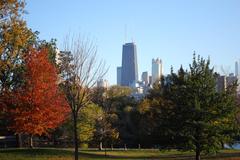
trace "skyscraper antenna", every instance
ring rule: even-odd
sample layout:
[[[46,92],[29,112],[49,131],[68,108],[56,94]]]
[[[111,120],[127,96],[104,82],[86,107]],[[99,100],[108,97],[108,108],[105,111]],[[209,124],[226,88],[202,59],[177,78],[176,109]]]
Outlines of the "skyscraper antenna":
[[[127,24],[125,24],[124,31],[124,43],[128,42],[127,41]]]

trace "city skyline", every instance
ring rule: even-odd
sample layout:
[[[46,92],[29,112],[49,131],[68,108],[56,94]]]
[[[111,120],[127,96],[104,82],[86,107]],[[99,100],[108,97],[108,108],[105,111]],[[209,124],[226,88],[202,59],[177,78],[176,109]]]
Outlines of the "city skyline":
[[[79,33],[92,40],[98,47],[98,57],[104,60],[109,67],[109,71],[104,79],[108,79],[111,85],[116,84],[116,67],[121,65],[121,48],[122,44],[134,41],[138,47],[138,53],[139,75],[144,71],[151,73],[151,58],[161,57],[164,63],[164,75],[169,73],[172,65],[175,71],[182,65],[186,69],[192,60],[192,56],[194,51],[205,58],[211,57],[211,65],[216,67],[219,71],[222,65],[228,68],[231,66],[230,72],[234,73],[234,62],[239,59],[240,48],[238,43],[240,40],[240,10],[239,12],[240,1],[236,0],[224,0],[220,1],[216,0],[190,1],[191,0],[176,1],[178,0],[166,1],[153,0],[147,1],[129,1],[125,0],[121,1],[108,1],[110,0],[96,1],[92,0],[88,1],[58,1],[54,0],[48,1],[34,1],[27,0],[26,10],[29,14],[24,16],[29,27],[36,31],[40,32],[39,38],[49,40],[56,37],[59,49],[62,50],[62,46],[64,38],[68,33]]]

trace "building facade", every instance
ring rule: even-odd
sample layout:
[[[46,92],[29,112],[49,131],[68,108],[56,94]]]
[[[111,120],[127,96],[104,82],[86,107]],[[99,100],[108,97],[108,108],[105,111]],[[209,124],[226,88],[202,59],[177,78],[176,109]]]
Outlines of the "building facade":
[[[110,87],[109,86],[109,85],[108,81],[104,79],[101,79],[97,81],[97,87],[106,88]]]
[[[240,91],[239,83],[240,85],[239,80],[240,76],[236,77],[238,76],[234,76],[234,74],[229,74],[229,76],[220,76],[220,74],[217,78],[216,82],[216,86],[217,92],[221,92],[226,90],[228,86],[232,85],[233,83],[237,81],[238,83],[237,91],[238,95]]]
[[[226,90],[227,85],[227,81],[226,76],[220,76],[220,75],[217,77],[216,84],[217,82],[216,87],[217,92],[221,92]]]
[[[117,85],[121,85],[121,76],[122,72],[121,74],[122,70],[122,67],[117,67]]]
[[[153,85],[156,81],[161,79],[163,71],[162,64],[162,60],[158,58],[156,59],[152,59],[152,83]]]
[[[142,80],[142,81],[144,85],[148,85],[149,83],[149,76],[147,71],[142,73],[142,78],[141,76]]]
[[[137,52],[136,45],[133,43],[126,43],[123,45],[122,52],[122,59],[121,76],[121,85],[124,86],[134,86],[134,85],[138,80],[138,71],[137,56]]]
[[[239,76],[239,64],[237,60],[235,63],[235,76]]]

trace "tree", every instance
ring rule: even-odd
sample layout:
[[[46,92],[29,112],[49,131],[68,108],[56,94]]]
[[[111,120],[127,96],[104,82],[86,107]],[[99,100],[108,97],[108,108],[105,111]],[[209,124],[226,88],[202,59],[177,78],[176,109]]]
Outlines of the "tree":
[[[31,29],[27,28],[26,23],[22,18],[22,15],[24,12],[25,1],[13,0],[4,0],[0,2],[0,67],[0,95],[4,91],[8,91],[13,89],[21,84],[22,84],[22,80],[21,76],[23,72],[23,58],[25,55],[27,48],[33,44],[36,38],[36,34],[31,31]]]
[[[14,96],[15,96],[14,107],[10,110],[13,123],[10,128],[17,133],[30,134],[31,138],[30,146],[33,147],[32,136],[36,135],[40,136],[47,133],[50,130],[55,128],[64,121],[68,114],[69,110],[67,102],[63,94],[59,91],[58,84],[58,77],[56,68],[51,63],[48,58],[48,54],[47,50],[41,50],[39,51],[32,49],[28,54],[26,58],[26,63],[25,82],[23,86],[15,91]]]
[[[170,120],[171,112],[169,112],[171,107],[172,107],[171,104],[167,103],[163,98],[154,96],[155,95],[149,95],[149,97],[145,99],[139,104],[137,108],[138,112],[138,118],[137,116],[138,121],[136,124],[138,128],[138,132],[139,142],[143,146],[148,148],[153,147],[157,147],[162,148],[164,147],[169,148],[173,148],[177,147],[177,143],[176,138],[173,142],[172,136],[173,136],[169,130],[171,131],[173,127],[177,127],[177,123],[173,125]],[[158,90],[153,89],[156,91]]]
[[[79,139],[82,141],[79,141],[83,144],[88,144],[92,139],[93,141],[95,130],[96,132],[96,124],[98,120],[102,117],[104,113],[102,109],[98,106],[94,104],[90,104],[80,110],[78,123]]]
[[[224,91],[219,94],[216,90],[216,75],[210,67],[210,60],[205,60],[199,56],[197,60],[194,54],[193,62],[190,66],[190,70],[186,71],[181,67],[177,74],[173,72],[162,81],[162,85],[157,88],[153,95],[150,94],[148,98],[153,105],[158,106],[158,114],[159,120],[157,126],[159,128],[160,136],[169,140],[162,146],[172,146],[174,143],[179,149],[188,150],[194,150],[196,154],[196,160],[200,160],[200,155],[203,153],[217,152],[222,146],[222,144],[231,142],[235,136],[239,133],[236,117],[238,113],[238,109],[236,101],[236,83],[230,86]]]
[[[135,120],[137,101],[131,96],[132,90],[132,89],[128,87],[116,86],[111,86],[107,92],[107,97],[106,105],[104,108],[106,112],[113,119],[109,121],[112,123],[112,128],[115,128],[119,133],[119,138],[121,143],[124,144],[134,145],[136,142],[138,136],[137,135],[137,124]]]
[[[63,70],[62,77],[62,87],[66,95],[71,112],[74,132],[75,160],[78,160],[78,150],[79,136],[77,122],[78,122],[79,114],[80,109],[86,106],[91,103],[91,90],[99,79],[102,79],[106,72],[104,63],[101,61],[97,61],[97,55],[96,57],[97,50],[95,46],[87,40],[83,40],[79,35],[79,37],[70,39],[66,37],[65,50],[66,56],[61,56],[67,61],[61,63],[65,66]]]
[[[128,87],[118,86],[111,86],[111,87],[107,89],[99,88],[95,88],[94,93],[93,102],[98,104],[98,105],[102,107],[106,115],[104,117],[106,118],[101,121],[99,121],[101,127],[102,126],[106,126],[103,128],[105,128],[102,132],[105,133],[105,132],[109,134],[101,134],[105,136],[104,138],[100,138],[101,136],[97,136],[99,139],[100,143],[104,141],[106,143],[107,141],[111,143],[118,141],[116,140],[121,140],[121,143],[127,144],[125,143],[132,144],[132,145],[136,142],[137,138],[137,134],[136,117],[135,119],[136,113],[136,109],[137,103],[131,95],[132,91],[132,89]],[[118,135],[116,139],[116,136],[110,136],[112,135]],[[98,133],[101,133],[100,129]],[[99,148],[102,149],[102,147]],[[106,124],[104,125],[101,124]]]
[[[97,118],[95,128],[96,126],[94,136],[96,137],[94,138],[98,143],[99,141],[99,150],[102,150],[103,148],[103,142],[111,141],[110,142],[112,145],[113,141],[118,139],[119,137],[119,133],[116,128],[113,128],[111,122],[112,118],[111,115],[106,113],[107,112],[102,112],[102,115],[101,115]]]
[[[12,100],[9,98],[16,98],[13,96],[11,96],[14,91],[19,88],[24,84],[24,73],[26,69],[25,66],[25,57],[29,48],[33,46],[39,49],[44,48],[48,48],[49,57],[54,63],[55,53],[55,40],[51,40],[51,42],[48,42],[39,40],[38,35],[39,32],[34,32],[29,28],[27,26],[26,22],[23,18],[25,11],[25,4],[26,4],[24,0],[1,0],[0,3],[0,67],[0,126],[0,130],[1,134],[13,134],[6,127],[10,125],[11,121],[8,114],[5,109],[1,109],[4,107],[12,107]],[[18,146],[21,147],[21,135],[17,134]]]

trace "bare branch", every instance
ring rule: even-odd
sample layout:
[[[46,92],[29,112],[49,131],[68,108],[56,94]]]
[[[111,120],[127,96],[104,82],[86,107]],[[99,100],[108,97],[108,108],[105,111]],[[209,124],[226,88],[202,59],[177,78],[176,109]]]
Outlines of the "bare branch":
[[[96,84],[98,80],[102,79],[107,72],[106,66],[103,60],[98,61],[97,52],[97,48],[95,44],[87,38],[82,37],[81,35],[73,36],[68,35],[65,39],[64,44],[64,49],[66,53],[71,53],[73,59],[70,63],[65,66],[61,66],[65,71],[64,75],[62,75],[63,81],[63,88],[65,92],[70,106],[72,111],[73,120],[74,128],[75,150],[75,159],[77,159],[78,141],[77,129],[76,120],[78,118],[78,114],[79,110],[87,105],[91,102],[91,90]],[[66,64],[65,62],[61,64]]]

